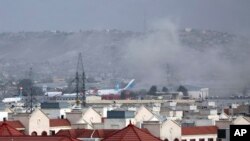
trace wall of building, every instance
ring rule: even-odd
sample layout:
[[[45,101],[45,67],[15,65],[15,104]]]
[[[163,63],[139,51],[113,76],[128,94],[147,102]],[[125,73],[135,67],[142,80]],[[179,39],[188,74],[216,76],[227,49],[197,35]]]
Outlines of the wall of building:
[[[167,120],[163,122],[161,126],[160,133],[160,138],[163,140],[168,139],[170,141],[174,141],[174,139],[178,139],[180,141],[181,137],[181,127],[175,123],[176,122],[169,120]]]
[[[141,122],[150,120],[153,116],[152,112],[151,112],[143,106],[139,108],[135,116],[136,123],[137,122]]]
[[[183,135],[181,138],[181,140],[191,141],[189,140],[194,139],[197,141],[199,141],[199,139],[205,139],[205,141],[208,141],[209,138],[212,138],[214,140],[212,141],[216,141],[217,137],[217,135],[215,134],[208,134],[204,135]]]
[[[142,128],[144,128],[148,129],[150,133],[157,137],[160,137],[160,125],[161,127],[160,123],[143,123],[142,126]]]
[[[2,111],[0,111],[0,121],[3,121],[4,117],[7,121],[8,119],[8,112]]]
[[[85,123],[82,119],[82,113],[80,112],[70,112],[66,113],[66,116],[70,123],[73,124],[78,124]]]
[[[85,121],[90,124],[95,123],[101,123],[102,122],[102,118],[101,115],[91,108],[90,108],[84,113],[83,117],[84,121]]]
[[[104,119],[104,129],[120,129],[124,128],[130,124],[130,122],[135,125],[136,125],[136,122],[134,118],[118,119],[112,119],[106,118],[108,119]]]
[[[233,120],[232,124],[237,125],[250,125],[250,122],[247,120],[242,116],[238,116],[235,120]]]
[[[18,115],[14,115],[12,116],[13,120],[18,120],[22,123],[25,128],[25,132],[24,130],[25,134],[29,134],[29,117],[30,119],[29,114],[16,114]]]
[[[50,127],[50,131],[55,131],[56,134],[59,130],[65,130],[63,129],[67,130],[65,129],[71,129],[71,126],[60,126],[58,127]]]
[[[29,121],[29,135],[31,135],[33,131],[37,132],[37,135],[41,135],[43,131],[47,132],[48,135],[49,133],[50,127],[49,123],[50,124],[49,118],[42,112],[39,110],[35,110],[31,115]]]

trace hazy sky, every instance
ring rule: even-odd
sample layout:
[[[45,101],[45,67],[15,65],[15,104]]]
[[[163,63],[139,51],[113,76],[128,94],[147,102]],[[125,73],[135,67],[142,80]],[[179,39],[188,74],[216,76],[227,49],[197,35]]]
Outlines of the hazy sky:
[[[128,30],[143,31],[144,18],[147,26],[158,20],[167,19],[174,22],[179,28],[188,27],[203,29],[210,29],[222,31],[226,31],[236,33],[250,35],[250,0],[0,0],[0,32],[4,32],[9,31],[13,32],[22,31],[35,31],[52,30],[75,31],[93,29],[115,29]]]

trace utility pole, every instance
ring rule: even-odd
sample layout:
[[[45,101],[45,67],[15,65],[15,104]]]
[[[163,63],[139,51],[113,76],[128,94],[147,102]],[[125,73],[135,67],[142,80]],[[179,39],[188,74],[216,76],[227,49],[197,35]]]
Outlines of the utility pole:
[[[32,113],[33,109],[33,91],[32,84],[33,86],[32,73],[32,66],[29,71],[29,78],[31,82],[30,91],[30,113]]]
[[[85,107],[86,105],[86,94],[85,96],[86,92],[85,85],[85,81],[86,79],[84,70],[83,69],[82,78],[82,106]]]

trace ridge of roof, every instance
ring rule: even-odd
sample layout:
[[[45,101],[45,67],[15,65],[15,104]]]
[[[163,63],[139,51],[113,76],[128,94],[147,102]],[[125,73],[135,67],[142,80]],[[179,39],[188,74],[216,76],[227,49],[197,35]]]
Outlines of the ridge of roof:
[[[128,133],[132,134],[132,137],[136,136],[136,138],[140,141],[144,141],[145,139],[146,138],[147,141],[148,139],[146,137],[151,137],[150,138],[151,141],[153,138],[158,141],[160,141],[160,139],[154,136],[148,132],[147,132],[144,130],[137,127],[130,123],[128,126],[122,129],[115,132],[108,137],[103,139],[102,141],[111,140],[115,138],[117,140],[124,140],[124,138],[129,136]],[[145,137],[145,138],[143,140],[143,137]],[[132,132],[131,131],[132,129]],[[121,136],[118,136],[119,135]],[[146,135],[148,136],[145,136]]]

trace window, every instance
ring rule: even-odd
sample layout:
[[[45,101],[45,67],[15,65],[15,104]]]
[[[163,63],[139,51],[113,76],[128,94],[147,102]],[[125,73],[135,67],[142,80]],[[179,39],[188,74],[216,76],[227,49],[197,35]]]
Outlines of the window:
[[[186,139],[182,139],[182,141],[188,141]]]
[[[31,134],[31,136],[37,136],[37,132],[33,131]]]
[[[205,139],[199,139],[199,141],[205,141]]]
[[[208,141],[213,141],[213,138],[209,138]]]
[[[226,130],[224,129],[218,129],[217,135],[218,133],[218,138],[225,139],[226,137]]]
[[[190,141],[195,141],[195,139],[190,139]]]
[[[179,141],[179,139],[175,138],[174,141]]]
[[[45,131],[43,131],[41,135],[43,136],[47,136],[47,132]]]
[[[167,138],[163,141],[169,141]]]

